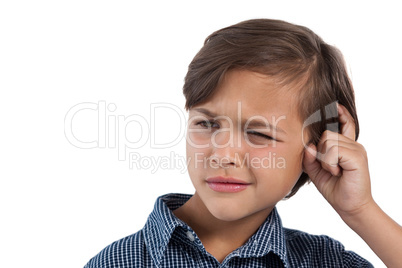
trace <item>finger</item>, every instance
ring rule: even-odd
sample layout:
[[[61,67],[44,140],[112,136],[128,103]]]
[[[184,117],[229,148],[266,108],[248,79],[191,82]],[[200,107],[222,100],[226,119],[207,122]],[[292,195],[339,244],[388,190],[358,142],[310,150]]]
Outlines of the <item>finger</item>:
[[[317,149],[320,154],[325,154],[326,152],[325,147],[326,149],[326,143],[327,145],[330,140],[331,145],[337,145],[339,141],[339,138],[340,134],[327,130],[323,132],[317,145]]]
[[[356,142],[352,143],[350,141],[332,140],[327,140],[319,145],[322,147],[317,147],[317,151],[318,151],[316,158],[318,159],[318,155],[321,157],[325,154],[333,147],[340,146],[349,149],[349,150],[358,152],[362,150],[362,146]]]
[[[339,120],[340,124],[341,134],[350,139],[354,141],[356,140],[355,123],[353,118],[349,112],[343,105],[339,104],[338,105],[338,112]]]
[[[320,162],[318,161],[316,157],[318,152],[316,146],[312,144],[310,144],[310,145],[306,147],[304,151],[303,164],[303,171],[308,174],[311,179],[314,180],[318,175],[322,169]]]
[[[341,145],[352,150],[359,150],[361,149],[361,145],[359,143],[351,141],[349,138],[347,138],[340,134],[336,133],[335,132],[333,136],[332,134],[329,138],[325,139],[321,139],[317,145],[317,149],[320,154],[324,154],[327,153],[328,149],[332,147],[333,146],[337,146]]]
[[[351,143],[352,144],[356,142],[351,140],[350,138],[345,136],[342,134],[328,130],[325,130],[322,134],[318,142],[317,146],[318,148],[320,143],[321,144],[327,140],[337,140]]]
[[[340,146],[347,148],[354,151],[360,151],[362,146],[358,143],[349,139],[349,138],[345,137],[341,134],[333,132],[327,132],[322,135],[322,137],[317,145],[317,150],[316,159],[321,162],[328,164],[327,160],[324,159],[325,156],[331,148],[335,147]],[[330,171],[333,175],[337,176],[341,173],[336,164],[332,169],[328,165],[324,165],[328,167],[327,170]],[[335,164],[334,162],[329,164]],[[334,153],[336,152],[331,152]]]
[[[321,164],[317,159],[316,157],[317,153],[317,148],[312,144],[310,144],[310,145],[306,147],[304,151],[303,166],[303,171],[308,174],[309,177],[316,186],[320,189],[321,185],[325,183],[331,176],[332,175],[322,168]]]
[[[321,155],[321,159],[320,163],[323,168],[332,174],[336,176],[340,176],[342,172],[347,171],[353,171],[358,169],[362,165],[367,162],[367,157],[364,151],[358,150],[360,149],[350,148],[344,145],[348,143],[341,142],[338,146],[333,146],[329,148],[327,154]]]
[[[339,151],[340,147],[338,145],[334,145],[329,148],[326,152],[326,153],[321,155],[321,164],[322,168],[326,170],[332,174],[334,176],[339,176],[343,173],[339,165]]]

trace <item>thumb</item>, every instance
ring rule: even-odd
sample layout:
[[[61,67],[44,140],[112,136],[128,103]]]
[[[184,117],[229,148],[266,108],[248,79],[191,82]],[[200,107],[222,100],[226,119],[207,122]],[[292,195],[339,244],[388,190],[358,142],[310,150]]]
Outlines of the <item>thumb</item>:
[[[316,159],[317,155],[317,149],[315,145],[314,144],[310,144],[305,148],[304,152],[303,163],[303,168],[304,172],[308,174],[310,178],[313,182],[314,184],[315,179],[322,168],[320,164]]]

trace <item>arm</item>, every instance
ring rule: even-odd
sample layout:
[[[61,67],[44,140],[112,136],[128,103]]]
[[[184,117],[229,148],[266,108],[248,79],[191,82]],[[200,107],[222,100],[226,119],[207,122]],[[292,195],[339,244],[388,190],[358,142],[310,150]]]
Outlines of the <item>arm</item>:
[[[402,227],[385,214],[375,202],[372,196],[371,191],[367,154],[363,146],[355,141],[355,125],[352,118],[347,110],[343,106],[339,105],[338,109],[339,115],[339,121],[341,125],[341,134],[329,131],[324,132],[317,146],[311,144],[306,148],[303,161],[303,169],[309,176],[317,188],[350,228],[351,228],[364,240],[387,267],[402,267]]]
[[[370,247],[383,262],[388,267],[402,267],[402,227],[393,220],[392,220],[374,201],[359,213],[354,215],[346,215],[342,217],[346,224],[358,234]]]

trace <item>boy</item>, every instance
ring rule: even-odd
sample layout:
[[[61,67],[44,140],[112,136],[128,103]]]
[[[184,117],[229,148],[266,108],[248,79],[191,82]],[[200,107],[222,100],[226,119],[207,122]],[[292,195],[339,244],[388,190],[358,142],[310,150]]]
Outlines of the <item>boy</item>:
[[[376,204],[371,195],[367,158],[364,147],[356,142],[359,130],[353,90],[340,54],[336,49],[328,45],[307,28],[276,20],[261,19],[242,22],[215,32],[206,39],[203,47],[190,64],[183,89],[189,114],[187,141],[188,172],[196,191],[194,195],[168,194],[159,198],[143,229],[108,246],[90,261],[86,267],[320,267],[373,267],[354,252],[346,251],[340,243],[326,236],[315,236],[300,231],[283,228],[275,205],[282,199],[294,195],[301,186],[311,179],[318,189],[349,226],[363,238],[388,267],[402,267],[402,261],[399,255],[402,250],[402,228],[385,214]],[[333,125],[321,119],[333,117]],[[338,127],[327,130],[328,125]]]

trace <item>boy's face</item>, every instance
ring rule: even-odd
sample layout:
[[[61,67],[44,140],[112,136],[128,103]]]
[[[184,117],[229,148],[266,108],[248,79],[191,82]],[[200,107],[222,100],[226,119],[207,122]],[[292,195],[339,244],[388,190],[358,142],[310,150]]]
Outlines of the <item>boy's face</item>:
[[[259,73],[243,70],[230,70],[226,75],[214,94],[208,101],[193,107],[189,112],[189,123],[187,131],[187,157],[189,174],[198,195],[211,214],[219,219],[229,221],[238,220],[259,212],[270,212],[276,204],[289,193],[302,173],[302,159],[304,147],[302,138],[307,141],[309,137],[302,137],[302,123],[298,116],[291,92],[286,91],[275,88],[272,79]],[[219,176],[241,180],[244,184],[223,183],[218,181],[213,182],[209,180]],[[258,121],[265,123],[261,126],[252,124]],[[206,114],[212,112],[212,116]]]

